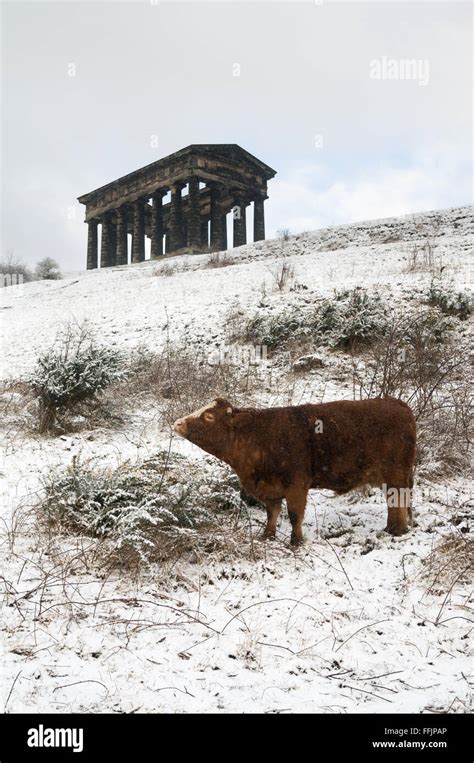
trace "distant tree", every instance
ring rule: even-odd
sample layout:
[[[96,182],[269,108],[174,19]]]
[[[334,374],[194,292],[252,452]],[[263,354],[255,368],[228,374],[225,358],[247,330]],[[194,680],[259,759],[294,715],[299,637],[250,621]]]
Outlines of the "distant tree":
[[[2,285],[12,285],[33,280],[35,279],[32,273],[25,264],[24,262],[16,258],[12,250],[8,250],[2,258],[0,262],[0,275],[2,279]]]
[[[37,263],[35,270],[35,275],[38,280],[57,280],[62,278],[58,263],[51,258],[47,257]]]

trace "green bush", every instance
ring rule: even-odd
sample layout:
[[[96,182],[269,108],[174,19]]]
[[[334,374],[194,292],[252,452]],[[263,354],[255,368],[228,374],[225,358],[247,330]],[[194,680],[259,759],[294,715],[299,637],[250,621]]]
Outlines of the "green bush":
[[[244,508],[239,493],[239,485],[225,466],[209,461],[193,463],[183,456],[162,452],[138,465],[124,464],[115,469],[98,468],[91,462],[82,464],[75,460],[67,470],[59,474],[52,473],[45,483],[45,494],[38,507],[38,514],[42,525],[55,535],[89,537],[104,543],[103,550],[111,562],[133,566],[154,561],[179,552],[196,544],[196,535],[206,530],[201,539],[207,544],[210,540],[209,530],[221,530],[223,514]]]
[[[371,295],[361,288],[356,288],[350,291],[336,293],[333,299],[322,300],[317,306],[310,308],[288,310],[276,315],[266,316],[257,314],[248,321],[240,338],[254,343],[267,346],[269,350],[285,349],[292,343],[314,346],[325,345],[334,349],[349,350],[357,350],[378,340],[385,333],[387,322],[387,311],[378,295]]]
[[[112,382],[122,380],[125,376],[122,357],[119,352],[101,345],[84,329],[75,329],[68,327],[56,341],[55,345],[39,357],[35,368],[28,380],[39,403],[39,428],[41,432],[52,431],[67,416],[77,411],[80,404],[95,400],[97,395],[105,390]]]
[[[339,315],[332,331],[332,344],[334,348],[345,350],[354,350],[372,344],[383,336],[387,327],[387,311],[378,295],[369,295],[364,289],[356,288],[346,296],[339,304]]]
[[[445,315],[456,316],[461,320],[465,320],[472,314],[472,295],[466,291],[458,291],[446,286],[437,280],[432,280],[426,296],[428,305],[438,307]]]
[[[260,315],[256,315],[247,322],[242,337],[245,341],[258,345],[266,346],[269,350],[273,350],[284,347],[292,340],[301,337],[304,331],[304,326],[301,315],[293,312],[284,312],[274,316],[266,317]]]
[[[341,312],[339,306],[332,300],[324,300],[314,316],[314,319],[311,326],[311,331],[320,336],[330,336],[339,328],[341,320]]]

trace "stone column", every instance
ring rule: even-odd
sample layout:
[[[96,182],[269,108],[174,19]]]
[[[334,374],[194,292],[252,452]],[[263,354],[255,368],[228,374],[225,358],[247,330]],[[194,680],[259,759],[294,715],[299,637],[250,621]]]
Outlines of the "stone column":
[[[117,220],[116,235],[117,239],[116,248],[116,265],[122,265],[127,264],[128,258],[128,246],[127,223],[127,211],[124,205],[117,210]]]
[[[263,196],[259,196],[254,199],[254,218],[253,231],[254,229],[253,238],[254,241],[264,240],[265,238],[264,206],[264,202],[265,198]]]
[[[132,249],[132,261],[133,263],[145,261],[145,216],[144,199],[140,198],[133,202],[133,207],[134,211],[133,220]]]
[[[155,259],[163,255],[163,218],[162,199],[165,194],[165,191],[156,191],[152,196],[151,236],[151,259]]]
[[[228,246],[227,237],[227,218],[226,214],[222,214],[222,236],[223,250],[227,250]]]
[[[232,211],[233,213],[233,245],[234,247],[246,244],[246,205],[245,200],[241,197],[236,197],[234,206]]]
[[[222,187],[218,184],[211,184],[211,191],[210,218],[211,224],[210,247],[211,251],[220,251],[224,249],[222,218],[221,198],[222,194]]]
[[[207,249],[209,245],[209,240],[208,219],[201,219],[200,226],[200,236],[201,246]]]
[[[101,256],[100,261],[101,269],[110,266],[111,262],[110,250],[111,240],[111,222],[109,213],[105,213],[101,219],[102,234],[101,237]]]
[[[117,221],[116,214],[111,213],[110,218],[109,243],[109,265],[112,266],[116,265],[117,257]]]
[[[87,253],[87,269],[93,269],[98,267],[98,220],[93,219],[88,222],[88,230]]]
[[[175,183],[171,189],[171,202],[169,226],[170,226],[170,251],[175,251],[183,245],[182,224],[182,199],[181,192],[183,185],[182,183]]]
[[[201,249],[200,210],[200,205],[199,180],[196,176],[189,179],[189,192],[187,210],[187,245],[192,249]]]

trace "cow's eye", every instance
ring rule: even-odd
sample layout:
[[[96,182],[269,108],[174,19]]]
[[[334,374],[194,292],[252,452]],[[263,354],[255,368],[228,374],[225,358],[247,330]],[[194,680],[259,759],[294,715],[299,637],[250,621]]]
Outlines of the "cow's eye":
[[[204,414],[204,419],[207,421],[211,422],[215,420],[215,418],[214,414],[207,412],[205,413]]]

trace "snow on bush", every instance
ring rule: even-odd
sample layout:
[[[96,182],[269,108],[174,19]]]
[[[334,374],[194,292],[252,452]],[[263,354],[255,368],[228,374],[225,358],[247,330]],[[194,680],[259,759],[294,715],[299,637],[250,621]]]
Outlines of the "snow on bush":
[[[368,294],[363,288],[356,288],[350,291],[344,292],[336,297],[338,301],[338,311],[335,316],[333,329],[329,329],[330,339],[334,348],[345,350],[356,349],[370,345],[385,334],[387,325],[387,311],[379,295],[375,294]]]
[[[455,291],[452,287],[444,285],[438,280],[432,280],[426,296],[429,305],[437,307],[446,315],[458,316],[460,320],[465,320],[472,314],[472,295],[467,291]]]
[[[45,494],[38,507],[39,521],[52,535],[90,537],[104,543],[102,551],[112,563],[134,566],[178,555],[197,546],[212,548],[214,535],[222,532],[223,519],[238,516],[246,507],[241,499],[238,482],[227,467],[206,461],[195,464],[180,455],[162,452],[138,465],[125,463],[117,468],[99,468],[92,462],[82,464],[76,458],[67,470],[59,474],[52,472],[45,483]]]
[[[35,368],[28,380],[39,403],[39,428],[41,432],[52,431],[62,418],[76,410],[79,404],[93,400],[113,382],[121,380],[125,377],[122,355],[115,350],[99,344],[85,327],[77,329],[69,326],[59,335],[53,347],[39,357]]]
[[[358,350],[373,343],[385,334],[387,323],[387,310],[378,294],[370,294],[360,287],[349,291],[336,292],[334,299],[324,299],[315,307],[302,308],[301,306],[270,316],[257,314],[248,321],[240,337],[244,340],[267,346],[269,350],[287,349],[290,344],[316,346],[325,345],[334,349],[349,350]]]

